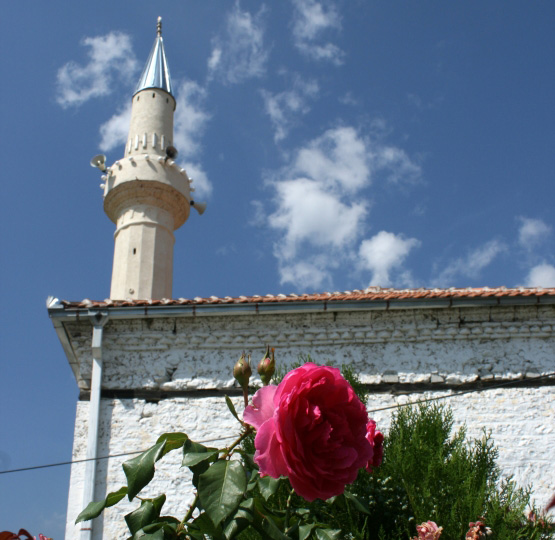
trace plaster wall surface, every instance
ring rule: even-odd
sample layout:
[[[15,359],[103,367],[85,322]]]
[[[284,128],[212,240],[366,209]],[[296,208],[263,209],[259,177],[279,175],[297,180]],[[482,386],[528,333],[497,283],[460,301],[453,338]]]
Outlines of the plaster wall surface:
[[[369,410],[456,392],[458,384],[523,380],[523,387],[484,390],[448,399],[458,427],[466,422],[470,436],[481,437],[483,427],[490,430],[499,451],[499,463],[505,476],[512,474],[521,486],[532,485],[536,501],[542,506],[555,489],[552,461],[555,450],[555,386],[530,387],[538,375],[555,372],[555,305],[468,308],[358,311],[251,315],[112,319],[104,326],[103,351],[103,391],[118,397],[101,399],[99,456],[148,449],[164,431],[183,431],[199,442],[235,436],[238,425],[227,410],[222,394],[233,386],[232,367],[242,351],[252,352],[254,361],[260,359],[267,343],[276,347],[276,360],[284,367],[309,354],[318,363],[350,364],[367,385],[381,385],[368,402]],[[189,476],[179,467],[179,452],[170,454],[157,464],[157,474],[145,495],[168,494],[165,513],[183,515],[191,498]],[[73,366],[82,392],[87,392],[90,382],[92,328],[88,319],[64,324],[77,364]],[[94,538],[127,538],[123,516],[138,505],[123,501],[94,523]],[[121,463],[127,458],[97,461],[96,501],[125,484]],[[66,539],[76,537],[74,521],[82,506],[84,463],[72,466]],[[85,457],[89,401],[78,402],[73,459]],[[391,417],[391,410],[371,414],[386,433]],[[416,383],[427,384],[424,392]]]
[[[465,423],[470,438],[481,438],[484,426],[491,431],[493,440],[499,451],[499,464],[505,476],[513,475],[520,486],[533,485],[535,500],[543,507],[555,488],[552,466],[552,460],[555,449],[555,389],[551,387],[521,389],[495,389],[451,398],[445,401],[453,410],[456,430]],[[99,452],[101,456],[146,449],[155,443],[158,436],[164,432],[173,431],[185,432],[194,440],[216,445],[228,442],[238,433],[238,425],[227,409],[223,397],[179,398],[162,400],[156,404],[137,399],[102,399]],[[167,498],[163,513],[182,517],[192,499],[190,476],[187,469],[180,468],[181,453],[175,450],[157,463],[155,477],[140,496],[156,496],[166,492]],[[113,507],[105,510],[102,516],[95,521],[93,539],[124,539],[129,536],[123,516],[139,506],[140,502],[125,499]],[[130,456],[98,461],[95,500],[101,500],[109,493],[126,484],[121,464]],[[66,538],[77,538],[78,527],[72,524],[82,508],[83,477],[85,465],[81,463],[72,466]],[[424,392],[417,394],[396,396],[380,393],[373,394],[368,403],[368,410],[394,405],[401,405],[411,400],[450,395],[452,392]],[[88,402],[78,402],[73,459],[85,458],[86,424],[88,413]],[[381,430],[387,433],[391,420],[392,410],[371,413]],[[241,410],[241,399],[233,399],[237,410]]]
[[[440,309],[296,314],[195,317],[153,319],[147,318],[111,321],[105,326],[103,346],[104,369],[103,389],[187,390],[228,388],[234,384],[230,368],[242,350],[253,353],[253,358],[261,357],[267,343],[275,347],[281,365],[288,365],[307,355],[320,362],[332,361],[334,365],[352,364],[364,383],[412,383],[423,382],[455,384],[480,380],[517,379],[552,372],[555,367],[555,305],[529,307]],[[87,388],[90,380],[90,327],[84,322],[67,325],[76,355],[80,358],[81,388]]]

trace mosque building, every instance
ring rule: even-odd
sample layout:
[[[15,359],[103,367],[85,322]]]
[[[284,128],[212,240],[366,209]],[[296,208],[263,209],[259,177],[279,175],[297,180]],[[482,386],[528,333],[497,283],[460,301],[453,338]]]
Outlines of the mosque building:
[[[120,159],[108,166],[103,155],[94,157],[92,164],[103,171],[104,210],[116,226],[110,299],[102,301],[63,301],[50,297],[47,309],[79,388],[67,515],[66,538],[94,539],[127,537],[123,515],[138,507],[125,499],[90,522],[75,524],[75,519],[90,501],[99,499],[127,484],[121,465],[128,457],[101,458],[149,448],[162,432],[185,431],[193,441],[224,441],[237,433],[238,423],[229,413],[223,397],[225,393],[238,397],[231,368],[244,349],[261,358],[268,343],[272,345],[281,364],[291,364],[306,355],[336,365],[351,365],[372,392],[368,408],[381,430],[387,432],[392,410],[376,410],[418,399],[448,395],[457,427],[466,423],[469,435],[479,437],[483,427],[491,430],[503,475],[513,475],[520,485],[533,485],[535,499],[542,505],[551,495],[555,441],[553,379],[545,378],[555,367],[555,288],[382,289],[374,288],[333,293],[172,299],[174,231],[186,223],[193,207],[201,215],[206,205],[194,200],[192,181],[175,160],[178,150],[173,145],[173,118],[176,105],[159,19],[154,45],[132,99],[132,112],[128,139]],[[155,479],[145,488],[145,496],[168,495],[163,514],[181,515],[193,496],[187,489],[191,482],[175,451],[157,463]]]

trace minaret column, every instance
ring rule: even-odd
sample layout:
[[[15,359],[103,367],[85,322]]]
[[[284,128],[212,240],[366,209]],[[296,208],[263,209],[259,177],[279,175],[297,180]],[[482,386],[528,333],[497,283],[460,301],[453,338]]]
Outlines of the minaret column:
[[[104,201],[104,210],[116,225],[114,257],[110,298],[115,300],[132,299],[159,299],[172,297],[174,231],[188,219],[191,205],[191,182],[185,170],[174,161],[176,151],[173,147],[173,119],[176,103],[171,91],[171,82],[161,35],[161,23],[159,19],[157,36],[132,101],[132,109],[129,135],[123,157],[106,170]]]
[[[173,145],[173,117],[176,104],[174,98],[165,91],[157,88],[148,88],[137,93],[133,96],[131,120],[125,156],[148,153],[165,156],[166,148]]]

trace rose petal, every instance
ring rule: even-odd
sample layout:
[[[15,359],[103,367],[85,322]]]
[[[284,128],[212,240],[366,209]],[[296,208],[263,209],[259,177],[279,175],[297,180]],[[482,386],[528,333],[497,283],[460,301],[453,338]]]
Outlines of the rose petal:
[[[261,425],[274,415],[274,401],[273,401],[277,386],[273,385],[268,385],[258,390],[253,397],[252,404],[246,407],[243,416],[243,420],[248,424],[258,429],[259,429]]]
[[[270,418],[258,430],[255,439],[255,446],[256,450],[254,460],[259,466],[260,474],[263,476],[268,475],[274,478],[278,478],[281,476],[287,476],[288,470],[283,458],[280,445],[276,437],[274,418]]]

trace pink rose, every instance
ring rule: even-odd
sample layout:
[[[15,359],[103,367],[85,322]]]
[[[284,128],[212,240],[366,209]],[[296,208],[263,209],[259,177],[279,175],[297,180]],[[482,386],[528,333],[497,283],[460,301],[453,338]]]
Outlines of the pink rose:
[[[372,446],[372,456],[366,466],[366,469],[370,474],[373,470],[373,468],[377,467],[381,464],[383,457],[383,444],[384,436],[380,431],[376,431],[376,422],[371,418],[367,424],[367,431],[366,438]]]
[[[365,408],[348,382],[343,378],[338,369],[308,363],[288,373],[278,386],[272,385],[266,386],[257,391],[250,406],[246,407],[243,420],[257,429],[255,441],[255,461],[259,466],[260,474],[276,478],[286,476],[297,493],[308,501],[319,498],[324,500],[344,492],[345,485],[355,481],[359,468],[374,464],[374,444],[377,438],[374,433],[368,438],[368,416]]]
[[[418,540],[439,540],[443,529],[442,527],[438,527],[436,523],[432,521],[429,521],[416,526],[418,536],[414,538]]]

